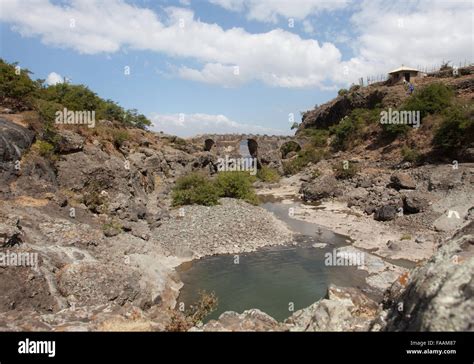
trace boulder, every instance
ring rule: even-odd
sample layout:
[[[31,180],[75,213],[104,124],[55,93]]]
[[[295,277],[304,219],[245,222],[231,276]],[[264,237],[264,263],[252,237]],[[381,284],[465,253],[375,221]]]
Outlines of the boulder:
[[[303,194],[303,201],[316,201],[324,198],[340,196],[342,192],[338,186],[339,185],[336,179],[332,176],[325,175],[309,183],[303,184],[299,192]]]
[[[416,194],[411,194],[403,195],[402,199],[403,203],[403,210],[405,214],[413,214],[423,212],[426,210],[429,205],[429,200],[421,195],[422,194],[418,194],[414,193]]]
[[[375,211],[374,219],[378,221],[389,221],[394,219],[397,215],[397,207],[396,207],[392,205],[386,205],[379,208]]]
[[[424,265],[416,268],[403,278],[396,281],[389,291],[385,299],[386,311],[381,314],[386,315],[384,320],[378,323],[383,331],[474,331],[474,235],[467,232],[465,227],[464,232],[447,240],[428,262]],[[473,221],[470,228],[472,233]]]
[[[285,321],[285,325],[292,331],[365,331],[368,329],[371,319],[374,318],[377,312],[377,304],[356,288],[348,288],[338,287],[331,285],[328,289],[326,296],[312,305],[296,312]]]
[[[74,153],[77,152],[82,151],[84,146],[85,138],[78,134],[72,131],[68,130],[60,130],[59,133],[60,139],[58,145],[58,152],[62,154]]]
[[[416,183],[414,179],[408,174],[399,172],[392,175],[390,179],[391,182],[393,187],[398,190],[401,189],[416,189]]]

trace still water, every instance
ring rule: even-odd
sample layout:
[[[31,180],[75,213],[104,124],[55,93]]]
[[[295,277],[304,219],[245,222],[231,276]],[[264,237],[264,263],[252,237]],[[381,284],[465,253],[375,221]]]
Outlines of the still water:
[[[295,240],[298,244],[294,246],[269,247],[250,253],[240,253],[238,258],[234,255],[222,255],[207,257],[180,266],[178,271],[184,284],[177,302],[183,302],[187,305],[196,301],[200,290],[216,293],[219,304],[217,310],[207,317],[206,321],[216,318],[225,311],[235,311],[240,313],[251,308],[258,308],[278,320],[283,320],[292,314],[291,309],[297,310],[308,306],[324,296],[330,283],[341,286],[365,288],[365,273],[353,266],[342,267],[326,266],[324,262],[324,254],[347,243],[347,238],[313,224],[299,221],[289,217],[288,210],[292,205],[277,203],[266,203],[261,206],[274,213],[280,219],[285,221],[294,231],[299,233]],[[321,248],[313,247],[313,243],[326,243],[327,247]]]

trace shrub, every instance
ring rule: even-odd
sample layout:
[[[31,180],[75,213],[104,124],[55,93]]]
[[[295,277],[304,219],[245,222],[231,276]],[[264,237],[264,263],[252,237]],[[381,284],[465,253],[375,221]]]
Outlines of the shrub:
[[[390,139],[394,139],[398,137],[406,135],[410,131],[411,127],[411,126],[404,124],[382,124],[382,136],[387,138]]]
[[[125,130],[114,130],[113,133],[113,143],[116,148],[120,148],[123,144],[125,141],[129,140],[130,136],[129,133]]]
[[[38,154],[45,158],[50,159],[53,157],[54,153],[54,146],[46,141],[41,140],[37,140],[32,147],[32,148],[38,152]]]
[[[344,161],[333,165],[333,168],[335,173],[335,177],[338,179],[348,179],[353,177],[357,174],[358,170],[358,168],[356,164],[355,163],[351,163],[347,161]],[[343,163],[346,162],[348,163]]]
[[[166,326],[165,331],[170,331],[174,332],[179,331],[186,331],[195,326],[200,322],[208,315],[216,309],[218,305],[218,300],[214,293],[208,293],[202,290],[199,294],[199,300],[194,304],[190,305],[188,309],[183,312],[176,310],[172,312],[170,323]]]
[[[446,110],[442,113],[443,120],[435,132],[433,139],[433,145],[443,151],[448,152],[453,152],[465,145],[474,142],[474,111],[472,107],[468,108],[463,108],[458,105],[454,105]]]
[[[240,171],[229,171],[227,172],[219,172],[215,181],[216,190],[217,190],[220,197],[227,197],[241,199],[253,204],[258,204],[258,199],[251,184],[255,181],[255,178],[249,175],[248,172]]]
[[[332,126],[329,130],[330,134],[335,135],[330,145],[336,150],[345,150],[356,144],[364,135],[364,132],[366,125],[380,122],[380,108],[377,108],[371,109],[366,109],[358,108],[353,110],[337,124]]]
[[[344,95],[348,94],[349,91],[348,90],[343,88],[344,89],[340,89],[338,92],[339,97],[340,96],[344,96]]]
[[[327,141],[329,137],[329,131],[325,129],[315,129],[309,128],[311,129],[305,129],[302,134],[302,136],[308,137],[310,140],[311,144],[315,147],[319,148],[320,147],[326,147],[327,145]]]
[[[208,177],[205,176],[199,173],[191,173],[191,174],[178,178],[172,192],[172,202],[173,206],[197,204],[201,205],[210,206],[218,204],[219,195],[218,191]]]
[[[34,94],[38,88],[38,83],[33,82],[29,77],[30,71],[26,69],[22,69],[17,75],[16,69],[17,63],[10,64],[0,59],[0,99],[4,99],[6,97],[23,101],[28,101]]]
[[[429,114],[433,114],[438,113],[449,107],[451,105],[454,95],[453,91],[447,86],[441,83],[433,83],[415,91],[411,97],[407,99],[402,108],[403,110],[420,111],[420,117],[422,119]]]
[[[257,178],[264,182],[278,182],[280,178],[280,176],[278,172],[274,169],[270,168],[266,166],[262,166],[257,172]]]
[[[306,147],[297,153],[297,157],[289,161],[283,161],[283,170],[285,175],[291,175],[295,174],[299,172],[310,163],[316,163],[320,161],[324,157],[325,153],[322,149],[316,149],[312,147]]]
[[[302,149],[301,148],[299,144],[293,141],[290,141],[283,144],[280,149],[282,157],[283,158],[284,158],[291,152],[297,152]]]
[[[403,158],[403,162],[404,161],[415,163],[418,162],[421,158],[421,156],[419,152],[415,149],[413,149],[407,146],[403,146],[401,150],[401,154]]]
[[[358,133],[361,128],[361,124],[359,119],[353,119],[346,115],[338,124],[331,127],[330,131],[334,136],[331,145],[335,150],[345,150],[351,146],[356,138]]]

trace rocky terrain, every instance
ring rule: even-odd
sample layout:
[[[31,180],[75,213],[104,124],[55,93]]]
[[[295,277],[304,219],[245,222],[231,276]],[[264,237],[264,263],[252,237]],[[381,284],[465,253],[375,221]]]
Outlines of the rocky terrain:
[[[37,258],[37,267],[0,265],[0,330],[166,330],[182,284],[175,268],[182,263],[208,255],[253,251],[267,245],[293,244],[293,232],[270,212],[239,200],[223,198],[219,205],[172,207],[170,193],[177,179],[196,170],[211,176],[217,172],[215,153],[205,151],[203,147],[165,134],[128,127],[125,141],[115,136],[125,129],[109,120],[99,120],[95,132],[76,126],[57,127],[57,147],[54,153],[45,149],[40,140],[31,111],[3,108],[0,117],[0,239],[2,253],[28,254]],[[369,139],[365,144],[331,154],[276,183],[256,182],[257,194],[286,203],[298,201],[293,218],[320,225],[351,238],[351,244],[339,251],[365,252],[367,258],[364,266],[359,267],[367,272],[367,285],[379,293],[382,300],[374,300],[356,288],[330,286],[325,298],[279,322],[255,308],[242,313],[226,312],[219,319],[195,326],[192,331],[281,330],[288,331],[472,330],[474,325],[473,294],[473,273],[474,165],[470,156],[471,145],[464,146],[460,160],[442,160],[411,163],[401,161],[398,141],[376,148]],[[400,86],[373,85],[338,98],[304,115],[299,131],[316,126],[331,126],[355,108],[369,108],[378,103],[394,105],[406,96]],[[474,77],[470,76],[442,79],[453,86],[458,97],[472,100]],[[333,166],[346,162],[357,167],[357,173],[347,178],[339,178]]]

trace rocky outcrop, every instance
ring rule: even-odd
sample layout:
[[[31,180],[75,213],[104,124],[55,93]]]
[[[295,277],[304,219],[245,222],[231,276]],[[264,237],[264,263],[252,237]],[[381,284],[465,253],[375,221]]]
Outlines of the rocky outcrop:
[[[336,124],[353,110],[357,108],[373,108],[377,104],[381,102],[387,93],[387,92],[384,88],[379,89],[363,88],[342,96],[338,96],[333,100],[320,106],[313,110],[304,113],[302,117],[302,122],[298,129],[297,134],[307,128],[327,128],[332,125]]]
[[[304,201],[317,201],[325,198],[332,197],[341,196],[342,192],[338,187],[338,183],[335,177],[326,175],[307,183],[303,184],[300,190],[300,192]]]
[[[285,327],[270,316],[263,312],[257,309],[246,310],[241,314],[231,311],[226,312],[221,315],[218,320],[212,320],[202,326],[197,326],[188,331],[266,331],[285,331]]]
[[[371,320],[377,314],[378,305],[357,289],[330,286],[324,299],[318,301],[312,305],[296,312],[285,321],[285,325],[292,331],[367,331]]]
[[[20,159],[25,150],[27,150],[33,141],[34,137],[34,132],[14,123],[1,119],[0,120],[0,163],[10,162],[15,161]]]
[[[403,189],[415,189],[416,187],[416,182],[409,174],[403,173],[398,172],[398,173],[393,174],[390,179],[394,188],[398,190]]]
[[[471,224],[443,244],[430,260],[422,266],[415,269],[395,282],[385,298],[386,309],[374,323],[372,328],[387,331],[474,331],[474,223]]]
[[[217,320],[212,320],[205,324],[193,328],[189,331],[367,331],[371,321],[376,315],[378,308],[377,304],[357,289],[330,286],[325,297],[308,307],[295,312],[287,319],[281,323],[257,309],[246,310],[241,314],[230,311],[221,314]]]

